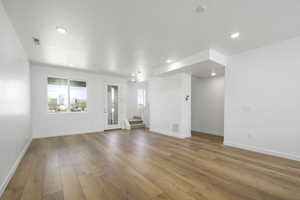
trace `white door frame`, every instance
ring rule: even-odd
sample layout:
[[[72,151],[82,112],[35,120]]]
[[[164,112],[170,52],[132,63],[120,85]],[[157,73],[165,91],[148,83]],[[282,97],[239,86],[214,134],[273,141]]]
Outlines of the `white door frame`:
[[[121,93],[121,88],[120,84],[114,83],[104,83],[104,130],[118,129],[122,128],[121,117],[121,97],[120,99]],[[110,125],[108,123],[108,113],[107,108],[108,104],[107,99],[107,90],[108,86],[117,86],[118,88],[118,124]]]

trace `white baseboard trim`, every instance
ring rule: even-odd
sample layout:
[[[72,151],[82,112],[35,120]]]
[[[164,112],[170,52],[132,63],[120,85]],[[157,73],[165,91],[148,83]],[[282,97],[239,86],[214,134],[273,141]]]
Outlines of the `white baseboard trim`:
[[[50,135],[42,135],[44,136],[37,135],[33,135],[33,139],[43,138],[56,137],[62,136],[75,135],[85,134],[92,133],[100,132],[104,132],[104,130],[102,129],[100,130],[90,130],[78,132],[61,133],[57,133]]]
[[[209,132],[206,132],[202,131],[192,130],[192,132],[201,133],[212,135],[218,136],[222,136],[222,137],[225,135],[221,134]]]
[[[26,144],[18,157],[10,169],[9,172],[4,181],[1,185],[0,188],[0,197],[2,196],[7,186],[14,174],[16,170],[24,156],[28,149],[32,141],[32,137]]]
[[[150,132],[159,134],[171,137],[182,139],[189,138],[187,137],[177,136],[164,132],[158,130],[150,129]]]
[[[224,145],[233,147],[243,149],[260,153],[274,156],[288,159],[298,161],[300,161],[300,156],[287,153],[280,152],[272,150],[262,148],[248,145],[242,144],[238,144],[228,141],[224,141]]]

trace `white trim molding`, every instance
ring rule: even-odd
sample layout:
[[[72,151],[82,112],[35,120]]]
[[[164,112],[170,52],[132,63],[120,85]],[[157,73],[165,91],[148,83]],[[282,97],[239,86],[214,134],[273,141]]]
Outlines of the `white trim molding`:
[[[176,138],[180,139],[184,139],[189,138],[191,137],[186,137],[179,135],[175,135],[172,133],[167,133],[162,131],[156,130],[150,128],[149,130],[151,133],[163,135]]]
[[[33,136],[33,139],[50,138],[53,137],[65,136],[72,135],[80,135],[94,133],[102,133],[106,130],[102,129],[96,129],[92,130],[93,129],[84,131],[76,132],[66,132],[56,133],[52,135],[35,136]]]
[[[193,130],[191,131],[195,133],[198,134],[196,133],[200,134],[203,133],[201,134],[205,134],[217,136],[223,137],[225,136],[221,133],[220,135],[220,133],[208,132]]]
[[[20,153],[20,154],[10,169],[9,172],[4,181],[1,185],[0,188],[0,197],[2,196],[8,184],[15,173],[15,172],[24,156],[28,149],[32,141],[32,138],[30,138],[28,142],[26,144],[23,149]]]
[[[261,148],[259,147],[242,144],[237,144],[233,142],[228,141],[224,141],[224,145],[227,146],[235,147],[236,148],[243,149],[256,152],[273,156],[284,158],[297,161],[300,161],[300,156],[287,153],[280,152],[268,149]]]

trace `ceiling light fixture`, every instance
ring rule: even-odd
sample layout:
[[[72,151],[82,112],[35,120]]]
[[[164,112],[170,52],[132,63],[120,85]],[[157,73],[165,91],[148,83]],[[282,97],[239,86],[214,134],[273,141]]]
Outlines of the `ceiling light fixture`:
[[[216,76],[216,72],[213,72],[212,71],[211,76],[215,77],[213,76]]]
[[[172,63],[173,61],[169,59],[165,61],[167,62],[165,63]]]
[[[56,27],[57,32],[62,34],[66,34],[67,32],[67,30],[65,28],[61,27]]]
[[[233,39],[239,38],[240,34],[239,32],[235,32],[237,33],[232,33],[231,36],[232,40]]]

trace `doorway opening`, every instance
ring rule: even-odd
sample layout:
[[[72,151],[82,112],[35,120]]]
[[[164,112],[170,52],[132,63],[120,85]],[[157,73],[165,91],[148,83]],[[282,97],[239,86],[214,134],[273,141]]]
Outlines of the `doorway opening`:
[[[199,70],[194,70],[192,74],[191,89],[192,98],[191,103],[191,128],[193,137],[197,137],[203,140],[214,143],[223,143],[224,139],[224,83],[225,71],[225,67],[221,66],[215,66],[211,65]]]

